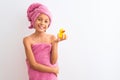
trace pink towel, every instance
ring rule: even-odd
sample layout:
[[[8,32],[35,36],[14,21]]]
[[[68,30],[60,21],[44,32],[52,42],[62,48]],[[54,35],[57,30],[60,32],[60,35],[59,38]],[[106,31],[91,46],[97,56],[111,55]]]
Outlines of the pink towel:
[[[50,63],[50,56],[51,48],[51,44],[41,43],[43,44],[40,43],[38,44],[36,44],[32,45],[32,48],[35,59],[38,63],[43,64],[47,66],[53,67],[58,65],[57,64],[53,65]],[[53,73],[49,73],[37,71],[33,69],[29,66],[29,62],[27,60],[28,70],[29,80],[58,80],[56,75]]]

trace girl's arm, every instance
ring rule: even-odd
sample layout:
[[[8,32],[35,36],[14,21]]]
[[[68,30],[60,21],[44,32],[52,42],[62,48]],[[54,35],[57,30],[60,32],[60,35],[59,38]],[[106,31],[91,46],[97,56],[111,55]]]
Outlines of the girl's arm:
[[[67,36],[66,38],[66,35],[63,35],[63,38],[61,40],[57,35],[57,39],[53,34],[51,40],[52,40],[51,43],[52,41],[52,46],[51,55],[50,60],[51,58],[50,62],[51,60],[51,64],[55,64],[57,62],[58,56],[58,43],[61,41],[66,40]]]
[[[54,36],[52,36],[52,44],[51,57],[50,58],[51,64],[55,64],[57,62],[58,56],[58,41],[56,41],[56,37]]]
[[[30,39],[27,37],[23,39],[23,42],[24,46],[27,59],[28,60],[31,67],[36,70],[43,72],[51,72],[57,74],[58,72],[58,67],[53,68],[51,67],[50,67],[37,63],[34,57],[31,47]]]

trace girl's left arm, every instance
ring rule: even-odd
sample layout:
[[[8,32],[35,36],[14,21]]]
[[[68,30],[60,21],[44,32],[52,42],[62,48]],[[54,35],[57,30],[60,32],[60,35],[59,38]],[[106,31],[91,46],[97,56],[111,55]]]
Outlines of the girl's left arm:
[[[58,41],[56,41],[56,37],[54,36],[52,36],[52,45],[51,54],[50,58],[51,64],[55,64],[57,62],[58,58]]]

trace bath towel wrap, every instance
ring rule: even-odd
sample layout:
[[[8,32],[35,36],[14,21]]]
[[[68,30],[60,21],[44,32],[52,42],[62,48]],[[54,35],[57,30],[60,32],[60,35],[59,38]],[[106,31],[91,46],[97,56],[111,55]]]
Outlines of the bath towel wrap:
[[[34,44],[31,46],[32,48],[33,53],[36,61],[41,64],[45,64],[44,65],[52,67],[57,66],[57,63],[53,65],[50,63],[50,56],[51,48],[51,44],[43,43],[36,43],[38,44]],[[26,59],[28,70],[29,80],[58,80],[56,75],[53,73],[42,72],[35,70],[31,68],[28,61]]]

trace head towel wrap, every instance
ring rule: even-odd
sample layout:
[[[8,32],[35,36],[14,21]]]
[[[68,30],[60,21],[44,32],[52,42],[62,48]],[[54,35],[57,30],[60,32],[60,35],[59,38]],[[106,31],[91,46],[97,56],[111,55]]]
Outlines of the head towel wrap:
[[[43,13],[44,14],[45,14],[49,17],[50,21],[49,27],[51,23],[51,14],[49,10],[48,11],[47,7],[42,4],[38,3],[34,3],[32,4],[28,7],[27,14],[28,20],[29,20],[31,25],[29,26],[29,30],[30,29],[34,28],[34,23],[36,19],[39,15]]]

